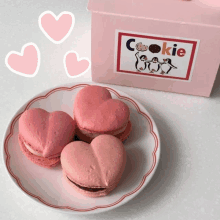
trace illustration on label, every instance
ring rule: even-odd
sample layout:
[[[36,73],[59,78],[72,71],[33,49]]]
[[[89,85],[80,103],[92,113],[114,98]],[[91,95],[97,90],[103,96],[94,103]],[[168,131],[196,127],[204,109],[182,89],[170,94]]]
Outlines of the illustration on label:
[[[116,61],[115,63],[117,72],[124,73],[135,74],[158,77],[183,80],[189,81],[191,77],[192,73],[193,66],[195,62],[196,55],[198,48],[199,40],[184,39],[168,37],[157,36],[148,34],[143,35],[119,31],[116,31],[116,48],[115,53]]]

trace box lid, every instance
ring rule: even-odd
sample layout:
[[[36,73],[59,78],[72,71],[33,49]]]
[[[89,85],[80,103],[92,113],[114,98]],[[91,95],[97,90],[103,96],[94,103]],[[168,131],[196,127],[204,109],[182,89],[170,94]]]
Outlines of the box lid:
[[[88,10],[99,13],[111,14],[113,15],[115,14],[123,16],[134,16],[140,18],[147,18],[154,19],[167,20],[175,22],[198,23],[203,25],[220,26],[220,0],[89,0],[88,6]]]

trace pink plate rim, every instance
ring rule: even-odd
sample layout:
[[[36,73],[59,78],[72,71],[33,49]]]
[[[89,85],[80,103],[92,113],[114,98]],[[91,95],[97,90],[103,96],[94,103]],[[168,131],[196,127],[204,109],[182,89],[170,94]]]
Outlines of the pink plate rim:
[[[154,137],[155,143],[154,149],[152,153],[153,161],[153,163],[150,169],[143,177],[140,183],[137,188],[136,188],[132,191],[123,195],[120,199],[113,203],[106,205],[101,205],[86,209],[80,209],[72,207],[66,206],[61,206],[53,205],[45,201],[41,198],[38,196],[33,194],[23,187],[19,178],[13,173],[11,168],[10,165],[10,155],[8,149],[8,143],[10,139],[13,135],[13,131],[15,123],[17,122],[23,112],[28,109],[35,102],[41,99],[43,99],[47,98],[52,94],[58,91],[71,91],[78,88],[87,86],[92,84],[87,84],[81,83],[83,84],[77,84],[71,87],[58,87],[51,90],[44,95],[35,97],[30,101],[27,103],[22,113],[16,114],[16,115],[10,123],[9,128],[10,126],[10,131],[8,135],[5,138],[4,142],[5,162],[6,168],[9,173],[17,183],[21,190],[33,198],[37,199],[40,203],[44,203],[43,204],[52,208],[63,210],[68,210],[80,212],[87,212],[99,209],[113,208],[115,206],[121,203],[125,198],[130,196],[134,194],[140,190],[143,186],[145,182],[147,177],[156,169],[157,159],[156,154],[159,147],[160,141],[159,136],[154,132],[154,128],[153,123],[150,117],[145,113],[141,111],[139,105],[132,99],[128,97],[122,96],[116,91],[113,89],[109,87],[103,86],[104,87],[113,93],[119,98],[128,101],[134,106],[138,113],[142,115],[148,122],[150,126],[150,132],[153,137]]]

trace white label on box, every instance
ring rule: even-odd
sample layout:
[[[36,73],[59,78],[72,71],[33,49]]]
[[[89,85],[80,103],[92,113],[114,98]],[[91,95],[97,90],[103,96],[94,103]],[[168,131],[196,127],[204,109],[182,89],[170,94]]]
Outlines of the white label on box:
[[[199,45],[199,40],[182,38],[163,36],[148,34],[128,32],[126,31],[116,30],[115,60],[115,71],[119,73],[132,74],[171,79],[186,81],[190,81],[192,76],[193,69]]]

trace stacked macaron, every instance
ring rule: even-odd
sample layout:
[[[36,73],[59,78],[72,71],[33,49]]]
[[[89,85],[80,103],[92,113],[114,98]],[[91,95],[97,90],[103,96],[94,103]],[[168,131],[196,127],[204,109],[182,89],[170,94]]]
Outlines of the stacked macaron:
[[[42,167],[51,168],[57,165],[61,162],[64,177],[73,188],[82,194],[87,196],[94,197],[105,196],[115,188],[120,180],[125,167],[126,159],[126,154],[124,146],[122,142],[128,137],[131,131],[130,112],[128,106],[123,102],[112,98],[110,92],[105,88],[98,86],[87,86],[79,91],[74,102],[74,120],[66,113],[61,111],[49,112],[39,108],[35,108],[27,110],[22,114],[19,120],[19,141],[20,147],[24,155],[32,162]],[[76,134],[81,141],[73,141]]]
[[[37,165],[42,166],[48,168],[56,166],[60,161],[60,156],[61,152],[66,145],[72,141],[73,141],[75,133],[76,125],[75,121],[66,113],[61,111],[58,111],[50,113],[44,110],[39,108],[34,109],[26,110],[21,116],[19,120],[19,143],[22,151],[27,158]]]
[[[90,144],[80,141],[73,142],[67,145],[64,149],[61,154],[61,162],[63,170],[63,174],[66,179],[75,190],[84,195],[91,197],[97,197],[104,196],[108,194],[116,187],[120,180],[125,167],[126,161],[126,154],[124,146],[122,142],[117,138],[111,135],[100,135],[94,139]]]
[[[98,86],[88,86],[79,91],[75,99],[74,106],[74,118],[77,124],[77,135],[81,141],[90,142],[94,138],[101,134],[108,134],[113,135],[118,138],[122,141],[126,140],[129,135],[131,131],[130,112],[129,107],[123,102],[119,100],[113,99],[110,93],[106,88]]]

